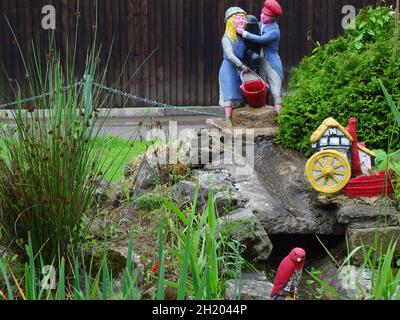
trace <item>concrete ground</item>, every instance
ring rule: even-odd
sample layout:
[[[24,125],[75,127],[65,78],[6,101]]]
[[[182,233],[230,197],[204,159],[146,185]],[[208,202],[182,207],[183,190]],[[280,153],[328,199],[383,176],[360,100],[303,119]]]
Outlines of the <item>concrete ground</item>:
[[[206,121],[210,118],[217,117],[224,117],[224,112],[222,108],[218,107],[184,107],[175,109],[155,108],[134,108],[112,109],[106,117],[106,111],[101,109],[99,123],[102,123],[101,135],[106,136],[118,136],[125,139],[145,139],[151,129],[160,128],[168,136],[170,129],[170,125],[174,125],[173,122],[176,122],[178,135],[184,129],[199,129],[207,127]],[[1,123],[13,124],[11,117],[12,112],[8,110],[1,110],[0,115]]]

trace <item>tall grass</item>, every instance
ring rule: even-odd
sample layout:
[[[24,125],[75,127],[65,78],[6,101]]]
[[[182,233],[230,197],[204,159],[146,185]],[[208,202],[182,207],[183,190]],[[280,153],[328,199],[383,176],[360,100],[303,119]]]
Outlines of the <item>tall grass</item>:
[[[33,45],[33,55],[25,59],[17,40],[27,77],[27,88],[26,96],[42,96],[28,104],[22,102],[22,94],[18,84],[13,86],[17,107],[11,113],[13,125],[0,125],[0,135],[3,158],[0,157],[1,170],[0,175],[0,226],[3,232],[2,243],[22,256],[28,256],[25,247],[28,243],[28,236],[30,232],[32,249],[40,253],[47,262],[52,261],[60,254],[65,257],[78,248],[81,232],[88,229],[95,212],[92,208],[95,194],[104,176],[113,178],[114,172],[109,171],[116,161],[110,163],[104,155],[108,152],[106,143],[99,143],[98,136],[116,99],[107,95],[96,87],[94,83],[104,83],[107,73],[108,61],[100,67],[100,49],[95,42],[87,52],[83,83],[76,73],[76,41],[72,49],[67,49],[65,61],[61,64],[61,58],[56,46],[53,34],[50,38],[50,44],[47,52],[41,52],[40,46]],[[119,162],[125,161],[128,151],[122,158],[123,147],[120,152],[114,153]]]
[[[211,191],[208,196],[208,204],[205,210],[201,213],[197,212],[197,202],[199,191],[199,186],[197,182],[192,208],[188,214],[177,207],[175,204],[168,200],[164,200],[165,206],[169,214],[175,215],[178,221],[172,224],[172,232],[177,238],[177,242],[176,247],[170,247],[166,248],[164,243],[160,242],[160,272],[158,276],[158,292],[157,299],[163,299],[162,289],[166,286],[173,288],[177,290],[177,299],[182,300],[190,298],[197,300],[214,300],[225,299],[226,290],[225,286],[228,270],[223,270],[224,267],[235,266],[233,271],[240,291],[240,278],[242,263],[236,263],[242,261],[239,253],[239,249],[234,241],[230,241],[221,236],[221,231],[218,225],[218,215],[215,203],[215,197]],[[175,282],[165,279],[165,275],[161,270],[164,270],[164,259],[161,259],[166,251],[170,254],[179,262],[179,280]],[[227,261],[229,257],[232,261]]]
[[[85,264],[85,257],[81,256],[73,256],[71,260],[60,257],[55,269],[46,269],[43,260],[39,254],[35,255],[33,249],[33,245],[29,235],[28,246],[27,244],[28,259],[25,264],[22,276],[15,275],[13,269],[0,257],[0,273],[2,276],[2,281],[0,281],[0,299],[7,300],[109,300],[113,299],[128,300],[135,300],[139,299],[139,295],[137,285],[138,273],[135,269],[133,255],[133,233],[132,231],[129,243],[126,264],[122,277],[122,284],[120,289],[116,291],[112,270],[110,270],[107,261],[107,246],[105,240],[102,255],[102,261],[99,269],[94,271],[94,255],[91,256],[89,265]],[[47,270],[54,270],[54,273],[47,273]],[[5,286],[6,290],[2,290]]]

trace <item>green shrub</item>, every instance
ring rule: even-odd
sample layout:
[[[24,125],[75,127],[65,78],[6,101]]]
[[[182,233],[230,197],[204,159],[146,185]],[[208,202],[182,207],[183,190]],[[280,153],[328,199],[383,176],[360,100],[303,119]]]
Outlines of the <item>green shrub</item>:
[[[333,117],[342,124],[346,125],[350,117],[356,117],[359,121],[359,135],[360,141],[364,141],[372,148],[387,149],[389,137],[392,129],[388,124],[393,124],[393,117],[387,105],[379,83],[380,78],[397,102],[400,97],[400,60],[393,57],[393,30],[394,20],[391,10],[385,7],[379,7],[375,9],[369,8],[363,9],[357,17],[357,29],[348,31],[344,35],[332,40],[327,44],[316,49],[313,56],[304,58],[298,67],[292,69],[292,75],[289,85],[289,95],[284,98],[282,112],[278,119],[280,130],[277,142],[287,147],[301,150],[309,156],[312,152],[309,137],[327,117]],[[398,134],[392,144],[395,149],[400,149],[400,140]]]

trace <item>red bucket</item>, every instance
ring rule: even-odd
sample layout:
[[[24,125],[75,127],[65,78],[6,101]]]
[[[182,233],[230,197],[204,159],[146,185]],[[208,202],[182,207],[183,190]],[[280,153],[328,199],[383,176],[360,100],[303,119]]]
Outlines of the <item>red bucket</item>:
[[[264,81],[260,80],[252,80],[244,83],[243,82],[242,89],[244,94],[247,101],[250,106],[254,108],[258,108],[263,107],[267,105],[267,91],[268,87],[266,83]]]

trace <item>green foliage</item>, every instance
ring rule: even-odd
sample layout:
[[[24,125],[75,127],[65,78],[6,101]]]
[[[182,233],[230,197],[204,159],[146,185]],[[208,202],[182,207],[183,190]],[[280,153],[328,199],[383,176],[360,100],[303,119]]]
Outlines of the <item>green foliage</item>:
[[[139,297],[137,289],[137,283],[138,273],[135,269],[133,257],[133,231],[129,240],[128,253],[125,267],[123,271],[121,290],[116,292],[113,277],[112,270],[110,270],[107,261],[107,257],[106,240],[104,243],[103,250],[101,254],[101,264],[97,271],[93,271],[94,263],[94,255],[91,256],[89,265],[85,265],[85,257],[81,257],[73,256],[69,265],[63,257],[58,260],[57,267],[46,269],[40,254],[34,252],[33,245],[29,237],[27,248],[28,259],[24,266],[22,277],[24,281],[22,286],[21,281],[17,280],[18,276],[12,268],[0,256],[0,273],[1,277],[0,286],[0,299],[5,300],[110,300],[114,299],[125,300],[137,300]]]
[[[191,297],[197,300],[225,299],[225,282],[227,275],[232,276],[232,272],[237,285],[237,288],[240,292],[240,274],[244,261],[240,255],[243,249],[241,245],[234,241],[229,241],[219,233],[219,229],[217,221],[218,217],[215,201],[215,197],[210,190],[208,198],[208,206],[202,213],[196,212],[199,187],[198,182],[197,185],[191,210],[187,212],[181,210],[170,201],[165,200],[165,209],[168,213],[176,216],[177,220],[170,228],[177,239],[177,246],[165,248],[164,244],[160,242],[160,258],[166,252],[176,258],[180,265],[179,274],[179,280],[176,282],[165,280],[163,275],[160,271],[158,285],[159,291],[168,286],[177,290],[179,300]],[[160,267],[165,265],[161,259]],[[230,270],[223,269],[226,267],[230,268]],[[158,293],[158,297],[163,296]]]
[[[385,151],[381,150],[375,150],[376,158],[376,165],[379,170],[388,170],[388,169],[394,172],[398,176],[400,176],[400,150],[397,151],[390,154],[387,154]]]
[[[378,39],[386,34],[393,34],[393,25],[394,24],[390,25],[391,21],[393,21],[392,17],[393,13],[388,12],[387,8],[383,7],[378,7],[374,9],[371,7],[361,11],[359,15],[356,19],[356,30],[350,30],[349,35],[353,40],[355,49],[359,51],[363,49],[366,43],[376,42]]]
[[[397,242],[391,242],[385,249],[378,240],[379,234],[378,229],[376,233],[376,238],[373,244],[360,246],[354,249],[340,266],[333,257],[333,261],[338,265],[338,270],[346,270],[345,268],[350,266],[350,261],[354,254],[359,251],[363,251],[364,261],[360,268],[361,271],[368,271],[371,275],[371,287],[363,289],[359,277],[354,275],[354,279],[348,278],[349,284],[356,293],[358,299],[365,300],[400,300],[400,271],[396,265],[397,259],[395,253],[397,249]],[[335,298],[340,300],[355,299],[356,297],[343,296],[331,286],[320,278],[320,273],[313,270],[307,272],[312,279],[309,284],[315,282],[319,284],[323,290],[328,292]],[[325,248],[330,256],[330,251]],[[317,290],[319,294],[322,290]]]
[[[380,79],[396,101],[400,100],[400,59],[393,58],[393,18],[389,8],[378,8],[374,9],[368,8],[361,11],[357,18],[357,29],[348,31],[345,35],[332,40],[327,44],[315,50],[313,56],[304,58],[297,68],[292,69],[292,75],[289,85],[289,95],[285,97],[283,103],[284,107],[278,119],[280,130],[277,141],[287,147],[301,150],[309,156],[312,152],[309,137],[327,117],[333,117],[342,124],[346,125],[350,117],[356,117],[359,121],[359,135],[360,141],[365,141],[370,148],[387,149],[389,137],[393,132],[390,126],[394,119],[382,93]],[[393,145],[396,149],[400,149],[400,139],[398,135],[393,140]],[[395,133],[399,132],[399,128],[395,128]]]
[[[136,208],[141,210],[152,211],[161,208],[163,204],[166,199],[166,196],[156,189],[156,190],[149,192],[144,193],[136,198],[135,198],[133,202]]]

